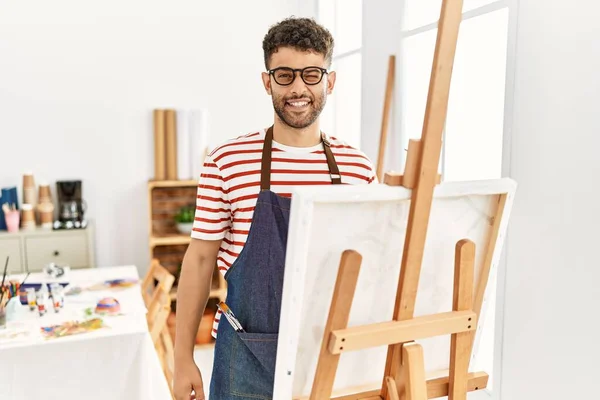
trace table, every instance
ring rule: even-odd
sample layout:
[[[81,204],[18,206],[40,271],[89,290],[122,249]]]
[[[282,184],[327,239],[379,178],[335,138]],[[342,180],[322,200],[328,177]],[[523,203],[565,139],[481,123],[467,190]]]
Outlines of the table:
[[[140,399],[159,400],[170,399],[170,392],[148,331],[146,320],[146,312],[139,284],[129,288],[116,290],[86,291],[74,296],[66,296],[64,308],[57,314],[51,309],[42,317],[35,311],[21,310],[14,319],[9,320],[6,330],[0,330],[0,399],[9,400],[41,398],[66,400],[73,399]],[[109,296],[114,297],[120,302],[123,315],[102,317],[107,327],[91,332],[65,337],[46,339],[40,334],[40,327],[72,320],[81,320],[85,318],[85,308],[94,307],[98,299]],[[67,288],[74,286],[86,287],[111,279],[130,278],[139,279],[136,266],[124,266],[70,270],[59,282],[69,281]],[[26,282],[48,282],[56,281],[40,272],[29,276]],[[23,333],[15,338],[7,338],[8,333]],[[23,280],[24,275],[12,275],[11,279]]]

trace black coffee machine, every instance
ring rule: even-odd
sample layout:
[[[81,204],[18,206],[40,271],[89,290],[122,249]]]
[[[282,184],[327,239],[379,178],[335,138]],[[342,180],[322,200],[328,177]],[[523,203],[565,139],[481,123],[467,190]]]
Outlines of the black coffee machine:
[[[81,180],[71,180],[67,181],[57,181],[56,184],[58,203],[58,218],[54,223],[54,229],[79,229],[84,228],[88,225],[85,219],[85,214],[87,206],[82,197],[82,184]]]

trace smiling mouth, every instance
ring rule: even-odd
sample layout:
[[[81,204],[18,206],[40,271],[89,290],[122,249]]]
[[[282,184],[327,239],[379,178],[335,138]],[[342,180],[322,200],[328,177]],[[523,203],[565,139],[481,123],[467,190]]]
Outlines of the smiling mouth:
[[[311,103],[309,100],[305,99],[297,99],[293,100],[287,100],[285,104],[290,107],[294,109],[301,109],[307,106]]]

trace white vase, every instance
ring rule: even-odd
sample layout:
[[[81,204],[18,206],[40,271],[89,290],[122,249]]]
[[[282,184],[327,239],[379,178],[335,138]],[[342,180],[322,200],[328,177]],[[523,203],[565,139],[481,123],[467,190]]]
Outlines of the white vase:
[[[177,223],[177,230],[182,234],[190,234],[192,230],[193,226],[193,222],[189,222],[191,223]]]

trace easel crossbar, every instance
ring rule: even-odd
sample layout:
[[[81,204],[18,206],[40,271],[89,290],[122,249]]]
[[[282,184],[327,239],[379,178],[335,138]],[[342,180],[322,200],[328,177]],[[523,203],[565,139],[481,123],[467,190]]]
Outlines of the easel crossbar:
[[[427,380],[427,399],[433,399],[448,396],[449,392],[449,377],[444,377]],[[470,392],[485,389],[488,381],[489,375],[483,372],[468,373],[468,379],[467,390]],[[350,395],[332,397],[331,400],[382,400],[381,392],[380,388],[375,390],[367,391]]]
[[[396,344],[426,338],[476,330],[477,315],[470,311],[456,311],[417,317],[408,320],[398,321],[390,321],[335,330],[330,333],[328,350],[333,354],[340,354],[344,352],[359,350],[378,346]]]

